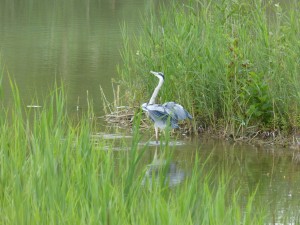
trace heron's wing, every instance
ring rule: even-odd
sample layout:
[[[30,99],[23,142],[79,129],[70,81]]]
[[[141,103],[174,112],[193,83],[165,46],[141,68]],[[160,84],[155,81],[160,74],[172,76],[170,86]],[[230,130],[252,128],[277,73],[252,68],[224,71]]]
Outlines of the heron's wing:
[[[162,106],[163,105],[155,104],[151,104],[153,105],[148,105],[145,107],[143,107],[143,110],[148,112],[148,114],[152,121],[156,124],[160,126],[166,125],[167,124],[169,118],[172,128],[178,128],[178,120],[170,115],[169,110]]]
[[[166,108],[166,110],[168,110],[170,111],[169,114],[174,114],[171,116],[176,117],[177,120],[183,120],[187,118],[192,119],[192,117],[189,112],[186,111],[181,105],[174,102],[167,102],[162,105],[162,106]]]

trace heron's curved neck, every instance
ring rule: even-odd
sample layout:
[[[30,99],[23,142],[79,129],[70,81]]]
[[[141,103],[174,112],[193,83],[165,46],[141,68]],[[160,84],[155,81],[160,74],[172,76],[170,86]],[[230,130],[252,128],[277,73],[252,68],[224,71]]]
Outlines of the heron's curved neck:
[[[148,104],[155,104],[155,100],[162,85],[164,81],[165,80],[161,77],[159,77],[159,82],[152,95]]]

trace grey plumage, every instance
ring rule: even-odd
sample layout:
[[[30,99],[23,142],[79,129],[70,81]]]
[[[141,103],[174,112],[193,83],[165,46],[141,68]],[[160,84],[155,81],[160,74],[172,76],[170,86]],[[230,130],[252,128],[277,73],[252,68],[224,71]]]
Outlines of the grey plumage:
[[[187,118],[192,119],[192,117],[181,105],[174,102],[167,102],[163,104],[163,108],[164,107],[169,110],[172,115],[173,116],[174,116],[179,120],[183,120]]]
[[[158,142],[158,128],[163,129],[167,126],[169,120],[171,128],[179,128],[178,123],[178,121],[186,119],[192,119],[192,118],[191,114],[184,109],[181,105],[174,102],[167,102],[161,105],[162,104],[155,104],[155,100],[158,93],[164,81],[164,75],[162,72],[158,72],[150,71],[152,74],[156,76],[159,80],[159,82],[152,95],[150,99],[149,103],[143,103],[142,105],[142,109],[147,113],[149,117],[154,123],[156,138],[156,142]]]
[[[156,104],[152,104],[150,105],[146,103],[145,102],[142,106],[142,109],[147,112],[147,113],[149,117],[154,123],[155,127],[157,127],[161,129],[163,129],[166,127],[168,120],[170,120],[170,124],[172,128],[179,128],[177,116],[173,113],[167,108],[162,105]]]

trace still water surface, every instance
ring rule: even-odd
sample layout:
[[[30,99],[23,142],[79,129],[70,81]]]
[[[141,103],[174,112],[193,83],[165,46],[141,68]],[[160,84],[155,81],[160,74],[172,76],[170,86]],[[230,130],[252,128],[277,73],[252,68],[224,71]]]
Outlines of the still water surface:
[[[232,178],[231,182],[239,187],[241,195],[246,197],[257,190],[254,206],[259,203],[259,209],[263,203],[264,209],[268,215],[269,224],[299,224],[300,220],[300,152],[272,146],[258,146],[242,143],[235,143],[227,141],[218,140],[208,137],[193,137],[195,138],[181,136],[177,138],[172,137],[169,144],[172,154],[169,171],[167,174],[169,181],[169,186],[174,186],[179,185],[184,180],[188,178],[192,171],[196,154],[200,157],[200,161],[206,164],[206,170],[210,173],[213,168],[212,177],[218,177],[221,170],[231,174]],[[158,164],[160,164],[167,159],[163,157],[165,148],[155,144],[153,133],[143,133],[139,145],[142,150],[146,145],[147,147],[142,160],[143,169],[148,168],[145,174],[145,179],[149,178],[150,182]],[[97,138],[104,139],[108,141],[107,149],[114,149],[119,158],[126,157],[128,151],[131,147],[131,138],[128,132],[124,133],[100,134]],[[154,156],[158,153],[157,157]]]
[[[84,110],[87,106],[86,102],[87,92],[95,104],[94,109],[98,115],[102,113],[100,95],[100,84],[110,101],[112,97],[111,79],[117,78],[116,65],[121,62],[119,51],[122,47],[121,38],[121,26],[126,23],[130,35],[138,34],[140,26],[140,15],[149,10],[150,0],[109,0],[39,1],[33,2],[28,0],[20,1],[11,0],[0,2],[0,46],[1,62],[17,82],[24,105],[33,104],[32,100],[35,96],[41,101],[57,80],[63,80],[67,87],[68,107],[75,110],[77,106]],[[280,214],[291,213],[299,219],[300,179],[300,154],[291,150],[269,147],[258,147],[247,145],[242,145],[202,138],[174,140],[174,152],[173,161],[181,175],[175,178],[178,183],[189,170],[190,165],[196,152],[200,154],[202,158],[211,157],[210,167],[221,167],[232,172],[244,190],[254,190],[259,183],[258,195],[266,202],[266,207],[275,214],[274,218],[280,218]],[[117,144],[119,138],[131,140],[131,135],[107,134],[96,136],[114,141],[113,148],[121,152],[127,149]],[[154,153],[156,147],[149,145],[149,151],[145,152],[144,163],[146,165],[152,162]],[[8,85],[8,80],[4,78],[4,97],[6,102],[11,101]],[[159,0],[153,3],[158,4]]]
[[[0,44],[1,64],[4,64],[10,75],[14,77],[18,85],[22,99],[25,105],[31,104],[34,97],[42,98],[53,86],[56,80],[63,80],[67,87],[68,93],[68,106],[76,109],[77,105],[84,109],[87,105],[86,100],[88,91],[89,97],[94,100],[96,112],[101,113],[100,84],[110,101],[112,97],[111,79],[116,78],[116,67],[120,60],[120,50],[122,46],[121,33],[121,28],[125,23],[130,35],[137,34],[141,25],[140,20],[141,14],[150,8],[149,0],[118,0],[104,1],[100,0],[50,1],[12,1],[0,1]],[[11,98],[7,87],[5,91],[6,100]],[[3,86],[8,86],[7,79]]]

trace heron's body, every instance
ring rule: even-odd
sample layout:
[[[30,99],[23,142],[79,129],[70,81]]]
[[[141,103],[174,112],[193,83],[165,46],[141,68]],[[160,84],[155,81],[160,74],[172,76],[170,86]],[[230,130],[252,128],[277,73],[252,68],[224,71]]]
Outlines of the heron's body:
[[[170,122],[170,124],[172,128],[178,128],[178,120],[176,116],[174,114],[172,117],[172,112],[167,108],[162,105],[158,104],[152,104],[150,105],[146,103],[145,102],[142,106],[142,109],[147,112],[148,115],[150,119],[154,122],[154,126],[160,128],[160,129],[164,129],[167,125],[168,119]]]
[[[168,124],[174,129],[179,128],[178,123],[178,121],[183,120],[187,118],[192,119],[192,117],[181,105],[174,102],[167,102],[161,105],[162,104],[155,104],[155,100],[158,93],[164,81],[164,77],[163,73],[159,72],[155,72],[151,71],[152,74],[159,78],[159,82],[152,95],[150,99],[149,103],[143,103],[142,105],[142,109],[147,113],[149,117],[154,123],[156,138],[156,142],[158,142],[158,128],[161,129],[165,129]]]

